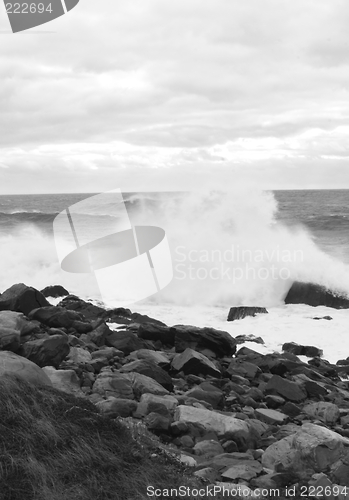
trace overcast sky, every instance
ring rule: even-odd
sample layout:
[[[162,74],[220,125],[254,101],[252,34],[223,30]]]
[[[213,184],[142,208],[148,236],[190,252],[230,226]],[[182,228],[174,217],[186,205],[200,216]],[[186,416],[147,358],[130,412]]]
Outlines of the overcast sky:
[[[345,0],[121,0],[80,0],[78,6],[61,18],[28,32],[11,34],[3,2],[0,6],[0,193],[95,192],[119,187],[124,190],[183,190],[207,186],[218,188],[251,182],[267,189],[320,188],[349,188],[349,2]]]

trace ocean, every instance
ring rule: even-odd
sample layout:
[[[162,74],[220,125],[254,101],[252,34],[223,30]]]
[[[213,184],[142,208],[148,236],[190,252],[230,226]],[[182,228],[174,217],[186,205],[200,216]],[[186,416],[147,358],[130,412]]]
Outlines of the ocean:
[[[211,326],[228,331],[233,335],[250,334],[263,337],[266,345],[246,344],[262,353],[280,349],[283,342],[289,341],[318,346],[324,350],[324,358],[332,362],[349,356],[349,339],[348,335],[349,311],[302,305],[284,305],[284,298],[293,280],[310,281],[349,294],[349,190],[310,190],[265,192],[254,189],[238,190],[232,189],[228,192],[156,193],[124,193],[123,197],[132,225],[157,225],[166,231],[173,261],[174,277],[171,283],[158,294],[130,306],[132,310],[151,315],[170,325],[182,323],[200,326]],[[63,284],[71,292],[87,300],[97,300],[78,274],[68,277],[60,269],[54,242],[52,223],[59,211],[94,194],[74,194],[20,195],[0,195],[0,292],[15,283],[22,282],[39,289],[52,284]],[[229,307],[236,305],[253,305],[267,307],[269,314],[230,323],[226,321]],[[99,223],[104,224],[109,216],[110,207],[106,206]],[[122,304],[123,290],[115,285],[115,296]],[[312,319],[330,314],[332,321]]]

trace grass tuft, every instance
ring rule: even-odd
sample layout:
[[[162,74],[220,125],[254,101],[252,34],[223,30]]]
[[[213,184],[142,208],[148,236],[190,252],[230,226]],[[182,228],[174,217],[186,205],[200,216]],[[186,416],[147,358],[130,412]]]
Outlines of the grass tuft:
[[[37,388],[32,385],[8,376],[0,378],[0,500],[142,500],[147,498],[147,486],[152,485],[157,488],[177,488],[181,485],[198,487],[198,483],[188,477],[176,460],[167,454],[161,452],[156,442],[145,430],[141,431],[139,426],[125,425],[122,421],[103,416],[94,405],[87,400],[63,393],[52,388]]]

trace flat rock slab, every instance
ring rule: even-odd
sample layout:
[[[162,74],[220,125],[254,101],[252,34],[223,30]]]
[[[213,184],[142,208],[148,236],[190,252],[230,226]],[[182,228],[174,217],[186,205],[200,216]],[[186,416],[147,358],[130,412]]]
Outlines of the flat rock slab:
[[[285,423],[286,423],[289,418],[287,415],[281,412],[272,409],[268,409],[259,408],[255,409],[255,414],[259,419],[268,424],[274,425],[272,424],[281,425]]]
[[[263,468],[260,462],[254,460],[246,461],[228,468],[227,470],[221,473],[221,477],[227,480],[243,479],[248,481],[252,479],[262,472]]]
[[[92,392],[99,394],[106,397],[112,396],[117,398],[128,399],[134,399],[134,396],[132,387],[132,383],[127,375],[124,375],[117,372],[101,372],[98,376],[92,388]]]
[[[197,352],[190,348],[187,348],[184,352],[175,356],[172,362],[172,368],[177,371],[182,371],[186,374],[205,375],[210,375],[214,377],[221,377],[221,373],[212,362],[205,356],[201,353]]]
[[[311,423],[304,424],[297,432],[286,437],[268,447],[263,454],[262,459],[262,465],[268,469],[275,470],[282,467],[284,471],[295,471],[301,479],[309,477],[315,472],[324,472],[332,465],[347,454],[349,445],[349,439],[343,437],[339,434],[329,429]]]
[[[174,420],[191,424],[196,425],[208,431],[213,431],[219,436],[232,436],[236,433],[242,432],[249,436],[250,428],[247,422],[230,416],[206,409],[183,405],[177,407],[175,414]]]
[[[7,375],[16,377],[38,386],[52,386],[52,383],[47,375],[38,365],[23,357],[8,351],[0,351],[0,377]]]
[[[265,389],[265,393],[276,393],[281,396],[290,401],[297,402],[304,401],[307,397],[307,393],[305,389],[300,385],[296,383],[283,378],[278,375],[274,375],[268,382]]]
[[[49,378],[54,388],[78,396],[82,396],[83,394],[80,388],[80,381],[75,371],[73,370],[57,370],[52,366],[47,366],[42,369],[46,374]]]
[[[219,357],[230,356],[234,354],[236,350],[236,341],[228,332],[208,327],[201,328],[189,325],[174,325],[171,329],[175,336],[175,346],[176,352],[184,352],[188,347],[200,352],[209,350]]]
[[[231,307],[229,311],[227,321],[232,321],[242,319],[246,317],[255,317],[257,313],[258,314],[266,314],[268,313],[267,309],[263,307],[244,306],[241,306],[237,307]]]

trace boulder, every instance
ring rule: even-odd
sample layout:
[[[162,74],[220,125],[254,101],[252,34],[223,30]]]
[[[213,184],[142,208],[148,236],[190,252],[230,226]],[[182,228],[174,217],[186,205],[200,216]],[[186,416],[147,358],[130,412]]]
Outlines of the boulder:
[[[283,378],[278,375],[273,375],[271,379],[268,382],[265,388],[265,392],[270,394],[277,394],[281,396],[290,401],[297,402],[303,401],[307,398],[307,394],[305,388],[301,385]]]
[[[138,404],[137,411],[137,415],[144,416],[151,412],[154,405],[162,405],[170,412],[174,411],[178,403],[177,399],[170,395],[165,395],[161,396],[153,394],[147,393],[143,393],[140,398],[140,402]]]
[[[244,436],[247,442],[252,441],[251,430],[248,421],[235,418],[234,417],[206,409],[183,405],[179,405],[175,411],[174,420],[188,424],[199,428],[203,428],[207,431],[211,431],[216,433],[218,437],[234,440],[242,435]]]
[[[92,391],[94,393],[100,394],[102,396],[107,397],[111,396],[116,398],[127,399],[134,399],[134,396],[132,387],[132,383],[130,379],[127,375],[121,374],[117,372],[106,371],[99,374],[96,379],[95,383],[93,384]]]
[[[150,377],[156,381],[169,391],[173,391],[173,384],[172,379],[168,373],[155,363],[153,361],[149,360],[140,359],[126,364],[120,369],[120,372],[125,373],[136,372]]]
[[[33,309],[50,305],[44,296],[39,291],[32,287],[29,287],[22,283],[20,283],[12,286],[0,295],[0,311],[6,310],[10,310],[23,313],[27,316]]]
[[[87,302],[74,295],[68,295],[59,303],[59,307],[62,307],[68,310],[77,312],[78,313],[88,320],[94,320],[98,318],[107,318],[108,312],[103,308],[95,305],[89,302]]]
[[[46,306],[48,307],[43,307],[32,310],[29,316],[31,320],[32,319],[37,320],[46,325],[50,327],[59,328],[64,327],[68,329],[72,327],[74,328],[75,322],[80,327],[80,323],[86,324],[87,331],[92,330],[92,326],[88,323],[84,321],[85,319],[82,315],[74,311],[67,310],[61,307],[55,306]],[[86,332],[80,331],[81,334]]]
[[[144,322],[139,325],[137,335],[138,333],[139,338],[147,340],[156,341],[161,341],[162,344],[170,346],[174,346],[175,333],[169,326],[153,323],[148,322]]]
[[[0,351],[0,377],[7,376],[13,376],[38,386],[52,386],[50,379],[44,371],[34,363],[27,359],[14,353],[7,351]]]
[[[227,372],[229,375],[236,374],[240,375],[249,379],[252,380],[255,378],[258,373],[261,373],[261,369],[258,366],[243,359],[233,359],[230,363],[228,369],[227,367]]]
[[[211,405],[215,409],[223,407],[224,399],[224,393],[219,389],[208,382],[204,382],[199,385],[194,387],[185,393],[184,396],[190,397],[199,400],[205,401]]]
[[[199,442],[194,446],[193,450],[196,455],[207,457],[207,458],[215,456],[224,453],[224,449],[220,443],[214,440],[204,440]]]
[[[333,464],[346,455],[349,445],[349,439],[343,437],[339,434],[324,427],[309,423],[306,423],[295,433],[274,443],[265,450],[262,456],[262,464],[266,469],[289,471],[295,472],[300,479],[309,479],[314,472],[324,472]]]
[[[26,329],[29,322],[27,321],[22,313],[11,311],[0,311],[0,350],[6,350],[16,352],[19,348],[21,335],[26,332]]]
[[[349,308],[349,300],[344,293],[332,291],[319,284],[299,282],[295,281],[292,285],[285,298],[285,304],[306,304],[312,306],[321,306],[331,307],[337,309]]]
[[[165,352],[161,351],[155,351],[148,349],[141,349],[131,352],[130,357],[134,359],[140,359],[149,360],[155,363],[161,367],[162,368],[166,368],[170,366],[170,360]]]
[[[124,374],[125,377],[127,377],[131,384],[134,394],[137,399],[140,399],[143,394],[148,393],[159,395],[165,395],[169,393],[165,388],[153,379],[145,375],[137,373],[130,373],[128,374]]]
[[[24,343],[21,347],[19,351],[21,355],[30,360],[39,366],[42,367],[49,365],[56,367],[64,360],[69,353],[70,348],[68,342],[68,337],[65,335],[49,335],[37,340],[32,340]]]
[[[62,391],[68,393],[73,394],[77,396],[84,396],[80,388],[80,381],[75,371],[73,370],[58,370],[51,366],[46,366],[42,369],[49,378],[54,388]]]
[[[235,337],[235,340],[237,344],[241,344],[247,342],[253,342],[259,344],[265,344],[264,340],[260,337],[257,337],[252,334],[246,335],[247,334],[243,334]]]
[[[128,399],[124,399],[112,397],[108,397],[107,399],[96,403],[97,408],[104,414],[112,418],[118,417],[119,416],[125,418],[130,416],[137,408],[137,404],[135,401]]]
[[[69,293],[63,286],[59,285],[52,285],[44,288],[41,292],[45,297],[49,297],[56,298],[65,296],[69,295]]]
[[[216,366],[207,357],[200,353],[195,351],[188,347],[185,351],[180,354],[177,354],[172,361],[172,367],[174,370],[179,372],[182,371],[186,374],[203,375],[210,375],[214,377],[222,377],[220,372]]]
[[[137,335],[131,332],[121,330],[123,331],[114,331],[108,335],[105,339],[105,345],[113,347],[122,351],[125,355],[129,355],[133,351],[144,348],[148,348],[151,347],[147,341],[139,338]]]
[[[208,327],[202,328],[186,325],[176,325],[170,329],[175,334],[175,346],[176,352],[180,353],[184,351],[188,348],[190,348],[200,352],[202,351],[209,350],[216,354],[217,357],[230,356],[236,352],[236,340],[227,332]]]
[[[94,343],[96,346],[100,347],[105,345],[105,341],[108,336],[112,334],[112,330],[110,330],[108,326],[103,322],[97,326],[87,333],[87,340]]]
[[[285,414],[279,411],[278,411],[271,409],[257,408],[254,412],[257,418],[258,418],[263,422],[273,425],[281,425],[287,422],[287,421],[289,417]]]
[[[296,343],[293,342],[283,343],[282,350],[288,352],[289,352],[298,356],[300,355],[312,358],[315,357],[319,357],[323,356],[323,351],[317,347],[300,345]]]
[[[229,311],[227,321],[232,321],[245,318],[246,317],[255,317],[257,313],[258,314],[265,314],[269,312],[263,307],[241,306],[237,307],[231,307]]]
[[[240,479],[244,480],[249,481],[254,478],[262,472],[263,468],[260,462],[256,460],[248,460],[239,464],[233,465],[223,472],[222,471],[221,477],[225,480],[233,480]]]
[[[150,413],[145,417],[144,422],[148,429],[155,433],[159,433],[166,432],[169,430],[171,422],[170,418],[166,416],[159,414],[155,412],[151,412],[153,413]]]
[[[338,406],[332,403],[328,402],[317,402],[308,404],[303,407],[303,412],[307,415],[315,419],[323,422],[326,424],[333,425],[339,420],[340,416],[340,412]]]
[[[82,364],[90,363],[92,361],[92,357],[89,351],[80,347],[71,347],[69,353],[67,357],[67,360],[72,362],[77,365]]]

